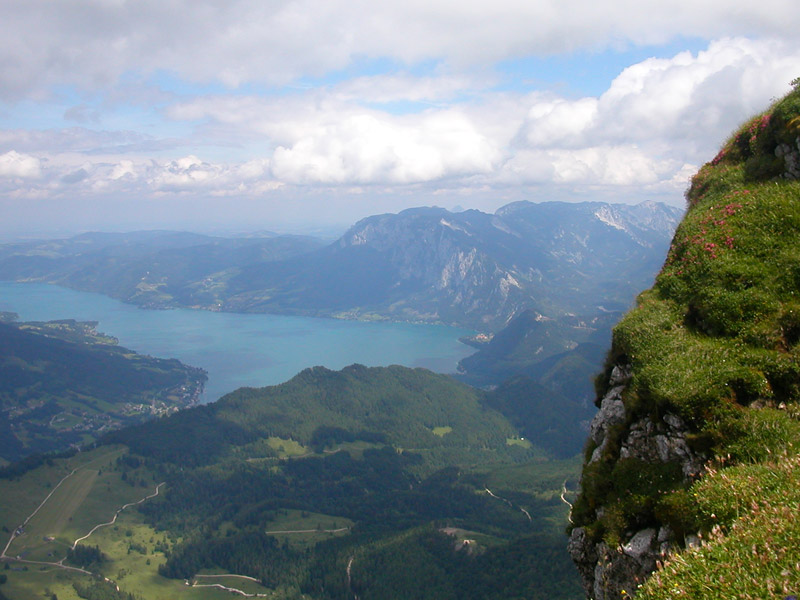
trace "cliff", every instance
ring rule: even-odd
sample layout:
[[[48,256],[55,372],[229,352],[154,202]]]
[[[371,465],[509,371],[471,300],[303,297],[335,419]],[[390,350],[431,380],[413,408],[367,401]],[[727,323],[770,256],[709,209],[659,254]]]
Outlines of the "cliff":
[[[696,175],[687,193],[688,211],[677,230],[663,268],[652,288],[639,296],[636,307],[615,328],[605,371],[596,382],[598,411],[592,423],[583,470],[580,494],[573,508],[569,550],[581,574],[587,597],[602,600],[636,595],[642,598],[750,598],[797,593],[800,589],[800,526],[795,519],[800,501],[797,440],[800,433],[800,135],[800,79],[789,94],[743,125]]]

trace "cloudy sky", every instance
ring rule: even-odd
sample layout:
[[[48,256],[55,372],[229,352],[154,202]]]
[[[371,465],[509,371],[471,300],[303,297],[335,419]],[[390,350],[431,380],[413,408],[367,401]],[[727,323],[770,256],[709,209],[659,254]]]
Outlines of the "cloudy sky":
[[[344,226],[363,216],[422,205],[493,210],[513,200],[663,201],[681,206],[688,178],[740,122],[786,92],[800,72],[800,11],[793,0],[298,0],[3,0],[0,11],[0,238],[101,229],[179,228],[208,231],[295,230]]]

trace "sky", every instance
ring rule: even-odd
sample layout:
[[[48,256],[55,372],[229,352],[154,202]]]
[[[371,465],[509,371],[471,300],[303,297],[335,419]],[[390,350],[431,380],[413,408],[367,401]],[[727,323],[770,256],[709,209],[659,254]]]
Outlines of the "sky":
[[[681,206],[689,179],[741,122],[787,92],[800,73],[800,13],[794,0],[370,0],[2,0],[0,16],[0,239],[69,234],[91,230],[175,229],[223,233],[258,231],[333,233],[366,216],[424,205],[492,211],[512,201],[597,201],[635,203],[651,199]]]

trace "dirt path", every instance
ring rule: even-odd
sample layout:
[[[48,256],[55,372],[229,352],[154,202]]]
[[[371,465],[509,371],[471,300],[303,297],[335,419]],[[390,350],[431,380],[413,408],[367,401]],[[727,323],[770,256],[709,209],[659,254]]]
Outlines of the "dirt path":
[[[78,543],[88,538],[97,530],[102,527],[112,525],[115,523],[117,518],[121,512],[127,508],[140,504],[149,499],[158,496],[161,486],[165,485],[165,482],[161,482],[156,487],[154,493],[143,498],[138,501],[126,504],[116,511],[112,520],[106,523],[102,523],[95,526],[89,533],[82,537],[75,540],[71,547],[74,551]]]
[[[350,527],[343,527],[335,529],[317,529],[295,530],[281,530],[265,531],[264,533],[268,535],[284,534],[307,533],[338,533],[348,531]]]
[[[268,594],[258,593],[248,593],[238,589],[222,585],[218,583],[208,584],[201,584],[194,582],[190,587],[205,588],[217,588],[246,597],[268,597]],[[220,577],[245,577],[247,576],[227,575],[220,575]]]
[[[3,551],[0,555],[0,559],[12,561],[25,564],[48,566],[70,571],[79,572],[91,576],[99,576],[97,574],[82,568],[63,564],[64,558],[57,562],[35,561],[6,556],[6,552],[15,538],[20,527],[24,527],[30,520],[46,503],[59,486],[68,478],[87,465],[83,466],[75,469],[63,478],[32,513],[27,517],[22,525],[14,530],[9,541]],[[108,525],[113,524],[120,512],[131,506],[139,504],[149,499],[158,495],[160,487],[164,485],[164,481],[156,486],[154,493],[147,496],[136,502],[129,503],[117,510],[112,521],[95,526],[87,535],[76,540],[70,548],[74,549],[77,543],[87,538],[99,528]],[[119,586],[111,579],[103,577],[104,580],[114,585],[119,592]]]
[[[346,569],[346,574],[347,588],[349,593],[353,596],[354,600],[360,600],[357,594],[353,593],[351,585],[351,577],[352,567],[354,560],[354,556],[350,556]]]
[[[233,574],[198,574],[194,576],[195,582],[191,583],[191,587],[216,587],[220,589],[247,597],[269,597],[269,594],[257,593],[248,593],[242,590],[217,583],[201,584],[196,581],[201,578],[236,578],[248,580],[260,584],[262,583],[256,578],[250,576]]]
[[[7,558],[6,553],[14,539],[17,537],[19,530],[24,528],[28,523],[39,511],[47,502],[56,491],[63,483],[65,480],[74,475],[78,468],[72,470],[69,474],[65,475],[36,508],[24,521],[22,524],[14,529],[5,547],[0,555],[0,559]]]
[[[574,524],[571,515],[573,508],[573,504],[566,500],[565,495],[567,492],[566,483],[566,479],[562,485],[562,491],[560,497],[562,502],[569,506],[569,510],[568,519],[570,524]]]
[[[244,579],[252,581],[257,583],[261,583],[258,579],[253,577],[244,575],[228,574],[198,574],[194,576],[196,579],[201,578],[222,578],[227,577]]]
[[[506,503],[509,507],[514,508],[521,511],[527,518],[529,522],[532,522],[532,518],[528,511],[522,507],[516,506],[510,501],[506,499],[496,495],[487,487],[484,487],[485,491],[492,497],[496,499],[500,500]]]

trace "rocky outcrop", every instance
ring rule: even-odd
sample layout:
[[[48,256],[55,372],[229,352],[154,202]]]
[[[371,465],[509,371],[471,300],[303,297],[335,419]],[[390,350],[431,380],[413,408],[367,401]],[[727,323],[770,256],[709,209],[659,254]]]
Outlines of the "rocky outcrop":
[[[617,365],[612,370],[607,391],[600,400],[600,409],[590,425],[590,438],[595,447],[586,465],[612,457],[616,460],[633,458],[652,463],[678,463],[685,479],[688,481],[700,476],[706,458],[694,451],[687,442],[688,426],[678,415],[668,413],[656,420],[650,415],[634,415],[625,407],[624,394],[632,375],[630,365]],[[667,525],[659,525],[625,532],[620,544],[611,548],[606,541],[593,539],[587,527],[579,526],[572,530],[568,545],[568,550],[581,575],[587,597],[596,600],[619,599],[624,593],[632,596],[637,588],[655,570],[657,561],[661,560],[679,541]],[[606,508],[601,506],[596,509],[596,517],[601,519]]]
[[[778,144],[774,152],[776,157],[784,159],[784,172],[782,178],[789,180],[796,180],[800,179],[800,137],[797,137],[794,144]]]

